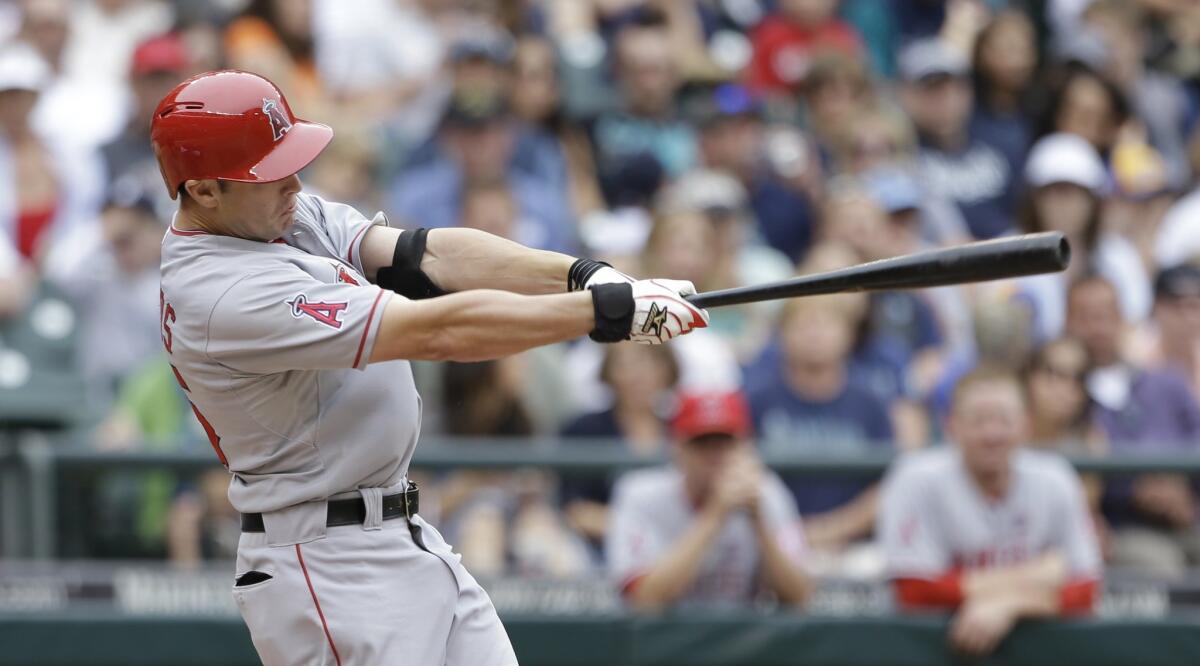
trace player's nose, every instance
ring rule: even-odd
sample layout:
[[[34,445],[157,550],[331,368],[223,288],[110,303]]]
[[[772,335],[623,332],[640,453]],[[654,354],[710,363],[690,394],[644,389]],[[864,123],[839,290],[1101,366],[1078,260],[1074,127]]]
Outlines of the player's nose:
[[[282,180],[283,190],[284,194],[294,194],[300,192],[302,189],[302,185],[297,173],[292,175]]]

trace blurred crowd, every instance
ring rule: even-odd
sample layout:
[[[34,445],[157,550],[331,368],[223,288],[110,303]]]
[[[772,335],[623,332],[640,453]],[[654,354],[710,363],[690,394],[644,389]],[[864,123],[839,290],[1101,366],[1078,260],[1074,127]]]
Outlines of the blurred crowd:
[[[52,288],[75,308],[78,369],[99,422],[90,438],[96,448],[169,450],[206,446],[161,350],[157,293],[159,243],[173,211],[149,144],[149,120],[160,97],[190,74],[224,67],[256,71],[280,85],[298,116],[333,125],[336,139],[302,176],[306,189],[405,227],[471,226],[537,247],[605,260],[629,274],[692,280],[700,291],[747,285],[962,242],[1036,231],[1062,231],[1074,256],[1066,273],[917,292],[842,295],[714,309],[711,326],[663,347],[563,345],[489,363],[418,366],[429,435],[562,438],[562,446],[623,446],[636,455],[667,455],[686,471],[679,396],[735,395],[747,405],[745,433],[760,455],[906,453],[944,442],[959,380],[983,364],[1017,376],[1029,425],[1020,445],[1071,455],[1200,453],[1200,44],[1200,4],[1185,0],[21,0],[0,2],[0,319],[21,319],[41,291]],[[644,544],[613,544],[614,479],[576,480],[532,470],[428,475],[423,511],[433,513],[477,574],[585,575],[604,566],[606,540],[625,567]],[[1175,577],[1200,564],[1199,485],[1181,476],[1160,474],[1121,479],[1082,479],[1099,550],[1107,562]],[[887,567],[873,538],[880,511],[880,480],[783,476],[766,497],[785,553],[816,573],[880,575]],[[130,497],[142,553],[166,552],[180,564],[229,554],[237,538],[220,473],[183,483],[166,473],[124,478],[106,493]],[[670,514],[661,479],[641,478],[628,494]],[[728,465],[757,488],[761,471],[744,461]],[[804,596],[795,580],[776,589],[783,598]],[[721,492],[729,507],[743,506],[742,489]]]

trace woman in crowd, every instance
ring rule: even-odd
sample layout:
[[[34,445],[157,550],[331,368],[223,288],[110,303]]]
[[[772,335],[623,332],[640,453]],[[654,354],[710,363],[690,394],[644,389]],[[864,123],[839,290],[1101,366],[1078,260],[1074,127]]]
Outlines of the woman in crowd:
[[[1107,157],[1117,141],[1120,131],[1129,119],[1131,114],[1129,103],[1116,85],[1101,74],[1084,64],[1071,62],[1049,76],[1050,82],[1045,88],[1046,111],[1043,115],[1038,137],[1054,133],[1071,133],[1084,138],[1103,156]]]
[[[1035,28],[1027,15],[1014,9],[998,13],[983,29],[976,39],[972,57],[976,104],[972,121],[977,132],[995,145],[1016,151],[1023,156],[1031,142],[1033,129],[1028,109],[1028,94],[1035,73],[1038,58]]]
[[[1101,226],[1102,194],[1107,185],[1108,177],[1105,166],[1093,144],[1074,134],[1061,133],[1042,138],[1032,149],[1024,172],[1028,188],[1018,214],[1019,228],[1025,232],[1057,231],[1063,233],[1071,244],[1074,258],[1066,272],[1035,276],[1021,281],[1022,290],[1033,305],[1039,338],[1044,341],[1056,338],[1062,330],[1066,290],[1071,281],[1090,272],[1098,272],[1118,287],[1123,311],[1129,322],[1140,322],[1148,315],[1151,304],[1151,290],[1148,276],[1135,247],[1123,237],[1106,231]]]
[[[673,352],[665,346],[612,345],[606,348],[599,374],[601,381],[611,392],[611,406],[606,409],[581,415],[567,424],[562,433],[567,443],[572,446],[612,443],[619,439],[632,454],[643,456],[653,456],[661,453],[668,436],[664,414],[669,413],[671,396],[678,380],[679,368]],[[612,486],[612,478],[568,479],[561,484],[560,490],[568,524],[587,539],[598,556],[602,545],[608,518],[608,504]]]
[[[1086,350],[1080,342],[1071,338],[1060,338],[1046,344],[1034,353],[1024,371],[1023,376],[1030,405],[1030,446],[1076,454],[1082,453],[1099,454],[1104,451],[1104,434],[1091,419],[1090,404],[1084,382],[1089,363]]]
[[[465,560],[482,575],[497,575],[512,571],[533,574],[569,575],[581,571],[587,559],[578,541],[566,530],[561,515],[553,505],[553,477],[532,469],[511,472],[455,471],[438,487],[441,515]],[[480,363],[446,363],[443,381],[443,398],[446,411],[444,429],[450,435],[492,437],[521,437],[525,443],[534,431],[532,410],[523,401],[522,356]]]
[[[546,166],[556,169],[558,178],[566,178],[574,209],[578,215],[603,209],[604,204],[597,180],[592,152],[585,133],[576,125],[569,122],[563,111],[561,90],[557,74],[556,52],[553,43],[544,37],[530,34],[521,36],[517,41],[514,52],[511,104],[515,116],[525,123],[527,130],[520,135],[515,160],[543,161]]]

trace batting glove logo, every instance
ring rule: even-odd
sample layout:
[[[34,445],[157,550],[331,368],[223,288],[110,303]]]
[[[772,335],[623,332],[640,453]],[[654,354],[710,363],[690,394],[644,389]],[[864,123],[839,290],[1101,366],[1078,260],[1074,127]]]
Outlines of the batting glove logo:
[[[650,334],[660,338],[662,337],[662,329],[667,320],[668,312],[668,308],[664,306],[660,307],[657,302],[652,302],[645,322],[642,327],[642,334]]]

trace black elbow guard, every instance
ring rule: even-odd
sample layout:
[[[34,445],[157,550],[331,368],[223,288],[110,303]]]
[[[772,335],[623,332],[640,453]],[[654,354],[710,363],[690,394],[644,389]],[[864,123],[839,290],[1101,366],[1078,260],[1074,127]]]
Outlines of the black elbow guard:
[[[411,299],[416,300],[440,296],[447,293],[435,285],[420,268],[421,261],[425,253],[428,229],[420,228],[412,231],[406,231],[401,234],[396,244],[391,266],[380,268],[377,273],[376,284]]]

